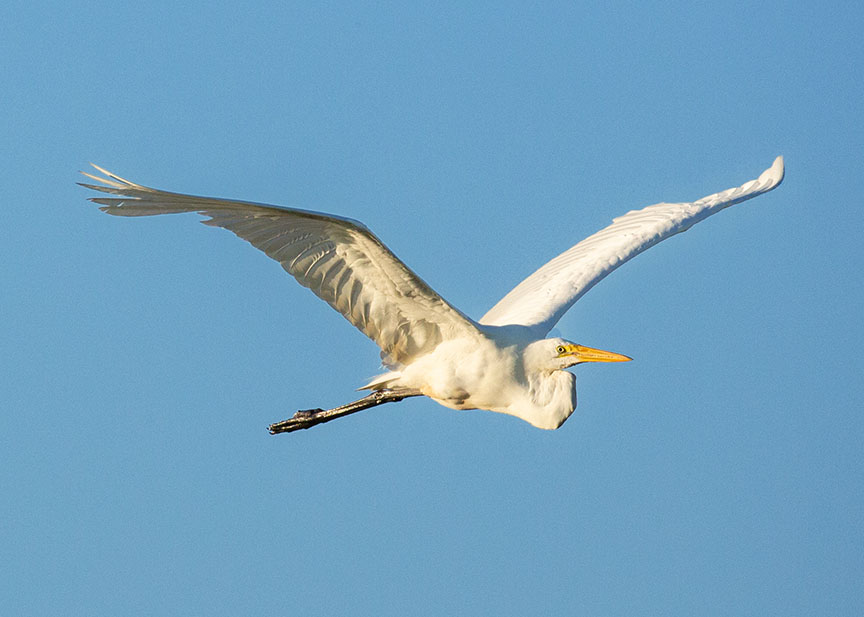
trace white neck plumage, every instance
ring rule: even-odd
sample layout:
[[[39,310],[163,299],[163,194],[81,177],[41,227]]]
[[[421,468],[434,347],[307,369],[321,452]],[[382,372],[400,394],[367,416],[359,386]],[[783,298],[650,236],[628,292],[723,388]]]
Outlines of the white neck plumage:
[[[575,376],[566,370],[555,370],[548,372],[537,373],[528,377],[532,408],[516,415],[537,427],[550,430],[558,428],[573,412],[577,404]]]

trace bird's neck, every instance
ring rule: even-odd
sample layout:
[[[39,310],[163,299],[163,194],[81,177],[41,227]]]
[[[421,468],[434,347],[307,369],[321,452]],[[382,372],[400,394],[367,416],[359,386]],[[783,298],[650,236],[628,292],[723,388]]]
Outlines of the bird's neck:
[[[529,379],[529,390],[535,410],[529,422],[540,428],[551,429],[558,428],[573,412],[577,403],[575,377],[572,373],[562,370],[556,370],[551,372],[538,374]]]

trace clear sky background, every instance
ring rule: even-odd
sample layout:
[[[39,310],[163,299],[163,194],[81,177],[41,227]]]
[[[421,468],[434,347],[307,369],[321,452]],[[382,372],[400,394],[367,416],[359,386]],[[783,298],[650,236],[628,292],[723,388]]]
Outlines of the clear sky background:
[[[0,208],[0,604],[8,615],[861,615],[864,611],[864,372],[862,366],[864,155],[861,3],[621,3],[287,3],[278,7],[229,2],[76,3],[12,2],[0,7]],[[442,295],[476,319],[533,269],[626,211],[661,201],[688,201],[753,179],[782,153],[787,177],[778,190],[720,214],[647,252],[595,287],[558,325],[563,337],[634,356],[632,364],[578,366],[580,408],[559,431],[545,432],[511,417],[484,412],[455,412],[425,400],[404,401],[296,434],[269,436],[265,426],[303,408],[342,404],[379,368],[376,346],[264,256],[229,233],[199,225],[194,216],[135,219],[108,218],[87,202],[76,172],[91,160],[135,181],[170,190],[259,201],[332,212],[362,220]]]

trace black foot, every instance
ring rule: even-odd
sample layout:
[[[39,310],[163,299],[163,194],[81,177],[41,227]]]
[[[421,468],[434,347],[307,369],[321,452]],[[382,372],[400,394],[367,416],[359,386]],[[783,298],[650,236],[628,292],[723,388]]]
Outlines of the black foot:
[[[323,409],[319,408],[314,409],[298,410],[293,417],[295,419],[305,419],[310,418],[324,411]]]

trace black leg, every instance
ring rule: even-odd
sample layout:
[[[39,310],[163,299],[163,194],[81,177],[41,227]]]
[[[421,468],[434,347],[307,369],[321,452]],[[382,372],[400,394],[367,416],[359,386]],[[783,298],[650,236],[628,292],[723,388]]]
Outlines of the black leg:
[[[409,397],[423,395],[419,390],[403,388],[401,389],[383,390],[375,391],[363,398],[348,404],[325,410],[319,408],[297,411],[292,418],[272,424],[267,428],[271,434],[291,432],[302,429],[306,429],[319,424],[389,402],[397,402]]]

